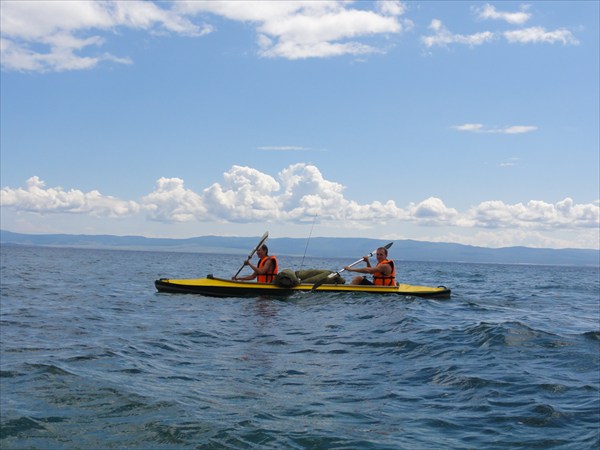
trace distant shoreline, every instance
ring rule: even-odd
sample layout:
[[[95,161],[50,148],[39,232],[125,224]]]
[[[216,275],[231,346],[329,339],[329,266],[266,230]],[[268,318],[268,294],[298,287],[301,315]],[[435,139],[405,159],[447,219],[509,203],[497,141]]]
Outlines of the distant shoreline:
[[[600,250],[590,249],[558,249],[518,247],[492,248],[478,247],[460,244],[431,242],[408,240],[395,240],[390,252],[392,258],[400,261],[519,264],[583,266],[600,267]],[[204,236],[184,239],[148,238],[140,236],[88,235],[51,234],[24,234],[0,230],[0,245],[18,245],[96,249],[143,251],[167,251],[191,253],[210,253],[240,255],[247,255],[257,243],[259,237],[232,237]],[[384,240],[361,238],[339,238],[313,237],[306,248],[307,240],[303,238],[270,238],[267,242],[273,253],[280,255],[295,256],[303,256],[312,257],[356,259],[384,244]]]

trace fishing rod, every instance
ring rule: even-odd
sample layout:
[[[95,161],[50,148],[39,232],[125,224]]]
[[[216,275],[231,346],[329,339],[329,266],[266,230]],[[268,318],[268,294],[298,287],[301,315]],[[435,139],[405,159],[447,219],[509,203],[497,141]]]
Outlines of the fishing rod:
[[[299,270],[301,270],[303,266],[304,261],[307,251],[314,227],[318,213],[315,213],[315,215],[313,219],[313,222],[310,231],[309,236],[307,240],[304,253]]]

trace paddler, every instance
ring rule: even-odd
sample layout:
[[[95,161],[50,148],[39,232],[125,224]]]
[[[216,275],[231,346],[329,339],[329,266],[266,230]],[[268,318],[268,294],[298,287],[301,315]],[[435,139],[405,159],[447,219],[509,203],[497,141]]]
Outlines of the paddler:
[[[245,266],[249,266],[253,271],[253,273],[249,275],[240,277],[238,276],[231,278],[234,280],[251,280],[256,278],[257,282],[270,283],[274,280],[278,272],[278,264],[276,256],[269,256],[267,245],[264,244],[257,249],[256,254],[259,260],[256,266],[251,263],[249,258],[244,263]]]
[[[381,247],[376,250],[376,257],[378,262],[376,266],[372,267],[368,256],[364,256],[363,259],[366,263],[367,267],[359,268],[348,266],[344,268],[347,271],[373,275],[373,281],[371,281],[365,276],[357,276],[352,280],[351,284],[358,285],[369,285],[392,286],[396,285],[395,277],[396,273],[395,265],[393,260],[387,260],[388,252],[385,247]]]

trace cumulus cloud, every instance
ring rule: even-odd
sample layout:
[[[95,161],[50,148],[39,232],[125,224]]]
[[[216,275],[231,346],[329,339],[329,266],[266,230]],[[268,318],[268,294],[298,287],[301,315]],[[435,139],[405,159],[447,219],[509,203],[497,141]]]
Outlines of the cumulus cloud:
[[[2,39],[0,50],[2,54],[2,64],[5,69],[25,71],[58,71],[88,69],[105,60],[128,64],[132,62],[127,56],[117,56],[97,50],[105,44],[105,38],[97,34],[103,32],[113,32],[120,27],[156,32],[161,31],[195,36],[205,34],[211,31],[210,26],[198,26],[189,21],[185,16],[178,15],[172,10],[162,9],[152,2],[136,1],[122,2],[100,1],[75,1],[71,2],[55,1],[24,1],[3,2],[1,19]]]
[[[543,27],[539,26],[505,31],[483,31],[467,35],[452,32],[445,27],[439,19],[433,19],[428,28],[433,31],[433,35],[422,36],[421,40],[425,46],[429,48],[437,46],[446,47],[455,44],[473,47],[499,40],[503,38],[510,44],[518,43],[529,44],[546,43],[550,44],[561,43],[565,45],[576,45],[580,43],[569,30],[562,28],[552,31],[548,31]],[[522,6],[520,12],[508,12],[498,11],[494,6],[487,4],[482,7],[474,7],[477,17],[482,20],[491,19],[504,21],[512,25],[522,25],[531,18],[531,14],[527,12],[528,6]]]
[[[532,132],[537,130],[539,128],[537,126],[523,125],[516,125],[504,127],[488,127],[482,124],[474,123],[465,123],[467,124],[451,126],[453,127],[450,127],[459,131],[478,133],[486,133],[509,134],[520,134]]]
[[[524,29],[508,31],[504,32],[503,35],[509,43],[519,43],[523,44],[536,43],[548,43],[552,44],[557,43],[561,43],[564,45],[578,45],[579,42],[570,31],[563,28],[552,31],[547,31],[542,27],[532,27]]]
[[[260,55],[264,57],[281,57],[289,59],[321,58],[348,54],[359,55],[368,53],[381,52],[381,49],[359,42],[360,37],[401,32],[411,21],[399,21],[399,16],[404,14],[405,8],[400,2],[394,1],[377,2],[374,10],[357,9],[351,7],[351,3],[340,1],[241,2],[231,1],[219,2],[188,2],[180,6],[188,12],[195,13],[211,13],[233,20],[252,24],[256,29]]]
[[[428,27],[435,33],[432,35],[422,37],[422,41],[428,48],[436,46],[447,46],[451,44],[463,44],[473,47],[479,45],[481,45],[494,39],[494,33],[487,31],[466,35],[452,33],[445,27],[439,19],[433,19]]]
[[[539,128],[536,126],[532,126],[514,125],[516,126],[511,126],[492,131],[493,132],[497,132],[507,134],[521,134],[535,131]]]
[[[447,46],[451,44],[460,44],[467,45],[471,47],[477,46],[491,41],[495,38],[494,33],[487,31],[480,32],[467,35],[450,32],[442,23],[439,19],[433,19],[429,25],[429,29],[433,30],[434,34],[432,35],[422,37],[422,41],[427,47],[440,46]]]
[[[239,166],[233,166],[231,170],[224,174],[224,184],[216,183],[204,190],[203,200],[213,219],[237,222],[277,220],[280,211],[277,193],[280,189],[280,185],[274,178],[255,169]]]
[[[0,191],[0,202],[3,207],[12,207],[19,210],[43,214],[60,213],[89,214],[96,216],[113,217],[127,216],[138,212],[140,208],[136,202],[120,200],[110,196],[104,196],[95,190],[85,193],[79,190],[72,189],[67,191],[60,187],[52,188],[45,188],[45,183],[35,175],[27,180],[25,188],[12,189],[7,187]]]
[[[560,228],[598,228],[600,224],[600,207],[596,204],[576,205],[570,197],[553,204],[537,200],[532,200],[524,204],[520,203],[511,205],[498,200],[494,201],[485,201],[467,211],[458,223],[462,226],[488,228],[513,228],[546,230]]]
[[[142,30],[154,34],[173,34],[196,37],[217,31],[208,21],[214,16],[248,24],[256,29],[259,54],[265,57],[280,57],[289,59],[318,58],[349,54],[357,55],[383,51],[379,48],[360,42],[361,38],[400,32],[411,25],[411,21],[399,19],[406,9],[399,1],[386,1],[375,3],[371,10],[353,8],[351,3],[343,1],[300,1],[278,2],[250,1],[196,1],[162,2],[140,1],[115,2],[103,0],[81,1],[22,1],[3,2],[1,20],[2,38],[0,45],[3,67],[9,70],[32,71],[57,71],[89,69],[106,60],[127,64],[133,63],[128,56],[116,55],[100,51],[108,38],[117,39],[116,32],[120,29]]]
[[[412,203],[409,205],[406,217],[412,220],[425,224],[434,224],[439,225],[445,223],[451,223],[458,217],[458,211],[452,208],[448,208],[440,198],[431,197],[417,204]]]
[[[149,218],[164,222],[187,222],[203,216],[207,211],[204,205],[202,197],[196,193],[184,187],[184,181],[179,178],[167,178],[163,177],[157,180],[155,190],[142,198],[141,203],[144,208],[148,213]]]
[[[474,9],[480,19],[484,20],[488,19],[499,20],[503,20],[511,24],[515,24],[520,25],[530,20],[531,14],[527,12],[528,5],[521,6],[521,10],[517,12],[507,12],[499,11],[492,5],[486,4],[482,7],[475,7]]]

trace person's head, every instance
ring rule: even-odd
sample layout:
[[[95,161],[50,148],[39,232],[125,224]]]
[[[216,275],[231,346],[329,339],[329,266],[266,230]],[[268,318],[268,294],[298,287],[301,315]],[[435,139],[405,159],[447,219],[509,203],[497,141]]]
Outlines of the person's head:
[[[268,248],[266,244],[261,245],[257,251],[257,255],[261,258],[265,256],[268,256]]]
[[[386,248],[384,247],[379,247],[376,251],[376,256],[378,260],[382,260],[387,259],[388,252]]]

